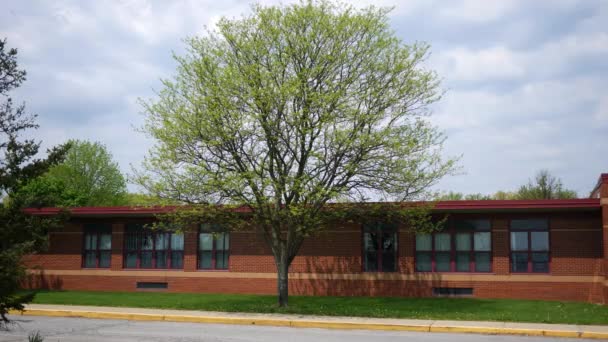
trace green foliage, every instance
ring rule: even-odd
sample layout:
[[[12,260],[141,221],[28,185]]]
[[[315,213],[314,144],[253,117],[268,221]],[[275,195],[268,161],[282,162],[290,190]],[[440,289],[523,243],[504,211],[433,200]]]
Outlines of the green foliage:
[[[27,273],[21,262],[23,255],[42,249],[45,245],[48,229],[56,226],[63,216],[51,219],[28,216],[23,214],[24,202],[22,197],[16,195],[24,185],[43,174],[53,165],[61,161],[69,146],[63,145],[50,150],[46,159],[34,159],[40,145],[32,140],[19,139],[24,130],[38,128],[34,122],[35,116],[25,114],[24,104],[14,108],[7,92],[19,86],[25,79],[25,71],[18,69],[16,59],[17,53],[16,49],[5,50],[7,42],[3,39],[0,43],[0,99],[8,99],[0,105],[0,196],[2,200],[0,207],[0,324],[8,322],[6,314],[11,309],[23,310],[23,304],[32,300],[33,294],[25,294],[18,292],[21,282]]]
[[[254,6],[252,15],[239,19],[220,19],[216,29],[205,36],[187,39],[188,54],[174,57],[179,64],[175,78],[165,81],[157,99],[145,102],[146,122],[143,130],[158,141],[146,160],[143,171],[137,172],[135,180],[153,195],[193,204],[202,204],[203,211],[217,204],[248,208],[252,212],[247,217],[251,225],[263,231],[276,260],[281,284],[286,286],[287,268],[297,253],[305,237],[324,226],[325,207],[330,202],[364,201],[372,197],[384,200],[410,200],[424,197],[429,187],[454,168],[454,160],[441,160],[441,149],[444,137],[427,119],[430,105],[441,98],[437,74],[421,66],[428,56],[429,46],[422,43],[404,44],[389,27],[388,10],[371,7],[360,10],[343,4],[324,1],[303,1],[298,4],[266,7]]]
[[[126,182],[118,167],[117,163],[112,161],[112,157],[105,146],[97,142],[91,142],[74,140],[68,142],[70,148],[63,162],[50,168],[44,176],[31,182],[21,190],[20,194],[29,206],[37,207],[48,206],[66,207],[85,206],[107,206],[124,205],[128,203],[126,192]]]
[[[125,196],[126,205],[133,206],[147,206],[170,205],[178,205],[183,203],[173,200],[160,198],[156,196],[148,194],[138,193],[127,193]]]
[[[540,170],[533,180],[529,180],[528,184],[521,186],[516,194],[518,199],[566,199],[577,198],[577,195],[575,191],[564,188],[560,179],[550,174],[549,170]]]
[[[439,195],[434,199],[439,200],[526,200],[549,199],[566,199],[577,198],[577,193],[572,190],[565,189],[560,179],[550,174],[549,170],[540,170],[533,180],[529,180],[528,184],[521,186],[518,190],[513,192],[505,191],[498,191],[492,195],[474,194],[466,194],[455,192],[450,192]]]
[[[28,335],[28,342],[43,342],[44,340],[43,336],[42,335],[41,336],[39,331],[35,331],[37,332],[33,332]]]

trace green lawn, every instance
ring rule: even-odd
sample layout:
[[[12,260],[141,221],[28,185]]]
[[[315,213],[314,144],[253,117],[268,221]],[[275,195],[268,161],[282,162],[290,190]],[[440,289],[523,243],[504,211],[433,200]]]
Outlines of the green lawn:
[[[351,316],[424,319],[505,321],[608,325],[608,306],[604,306],[586,303],[572,302],[456,298],[422,298],[350,297],[325,297],[291,296],[289,308],[281,309],[276,306],[274,296],[251,295],[161,293],[153,292],[91,292],[69,291],[42,291],[35,296],[34,303],[43,304],[58,304],[153,308],[242,312],[307,314],[337,316]]]

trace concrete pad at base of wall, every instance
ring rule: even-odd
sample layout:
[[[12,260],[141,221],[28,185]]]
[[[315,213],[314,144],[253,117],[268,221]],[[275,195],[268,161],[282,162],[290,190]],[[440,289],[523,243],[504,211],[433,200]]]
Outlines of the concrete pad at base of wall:
[[[330,329],[404,331],[426,332],[519,335],[601,339],[608,339],[608,326],[596,326],[520,323],[491,322],[483,321],[445,321],[348,317],[291,315],[275,314],[214,312],[198,311],[106,307],[55,305],[39,305],[31,304],[22,312],[13,310],[11,314],[46,316],[55,317],[79,317],[99,319],[119,319],[139,321],[162,321],[200,323],[255,325],[309,328],[321,328]]]

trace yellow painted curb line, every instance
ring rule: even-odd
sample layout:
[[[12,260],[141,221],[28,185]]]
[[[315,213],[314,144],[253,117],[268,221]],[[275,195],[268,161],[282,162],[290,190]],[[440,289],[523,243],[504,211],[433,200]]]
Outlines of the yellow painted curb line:
[[[368,323],[308,321],[284,319],[225,317],[218,316],[214,317],[178,315],[169,315],[133,313],[87,311],[32,309],[27,309],[23,311],[10,310],[9,314],[22,315],[60,317],[73,317],[103,319],[117,319],[137,321],[159,321],[226,324],[274,326],[335,329],[346,330],[372,330],[426,332],[455,333],[467,333],[501,335],[519,335],[576,338],[599,339],[608,339],[608,333],[596,332],[587,332],[533,329],[486,327],[442,326]]]

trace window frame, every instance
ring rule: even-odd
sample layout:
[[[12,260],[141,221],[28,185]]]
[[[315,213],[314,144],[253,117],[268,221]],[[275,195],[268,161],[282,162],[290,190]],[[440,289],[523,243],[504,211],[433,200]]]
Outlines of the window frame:
[[[197,261],[196,266],[198,271],[213,272],[226,272],[230,271],[230,263],[232,238],[229,230],[222,229],[220,225],[212,224],[200,224],[197,234],[197,246],[196,251]],[[202,263],[201,254],[202,250],[200,248],[200,234],[212,234],[211,267],[209,268],[205,268],[201,267]],[[220,250],[227,254],[226,267],[224,268],[217,268],[217,260],[216,256],[218,251],[216,241],[217,243],[217,234],[224,234],[228,236],[228,244],[227,249]],[[209,229],[205,229],[204,226],[209,226]],[[223,240],[225,242],[225,236]]]
[[[380,222],[362,223],[361,230],[361,244],[360,248],[361,252],[361,272],[368,273],[398,273],[400,268],[399,263],[399,225],[395,223],[395,224]],[[366,229],[366,225],[374,225],[377,232],[385,232],[377,226],[388,227],[392,228],[388,231],[394,234],[395,244],[394,259],[395,269],[391,271],[384,271],[383,268],[382,248],[378,248],[376,252],[377,262],[377,270],[366,270],[365,253],[366,255],[365,244],[365,237]],[[381,233],[378,237],[378,240],[382,239]],[[381,241],[376,241],[376,242],[381,243]]]
[[[509,223],[508,235],[509,239],[509,272],[513,274],[551,274],[552,255],[551,250],[551,221],[550,217],[542,216],[543,217],[534,216],[510,218]],[[546,221],[546,229],[533,228],[523,229],[512,229],[512,223],[517,220],[542,220]],[[531,237],[533,232],[547,232],[547,251],[536,251],[532,250],[532,239]],[[532,253],[547,253],[547,272],[533,272]],[[512,251],[512,232],[523,232],[527,233],[527,249],[519,251]],[[513,271],[513,253],[527,253],[527,271]]]
[[[150,222],[144,223],[126,223],[123,235],[123,248],[122,253],[123,269],[133,270],[137,269],[142,270],[184,270],[184,263],[185,235],[183,240],[182,249],[178,250],[174,250],[172,244],[172,237],[175,233],[170,231],[162,230],[155,231],[144,226]],[[142,252],[152,252],[152,263],[151,267],[141,267],[142,256]],[[165,233],[167,241],[167,249],[157,249],[157,236]],[[166,267],[157,267],[157,252],[162,252],[166,253],[165,258]],[[181,252],[181,267],[174,267],[172,260],[172,256],[173,252]],[[132,252],[136,252],[136,263],[135,267],[127,267],[127,255]],[[142,239],[150,234],[152,241],[152,249],[142,249]],[[127,249],[127,240],[130,235],[136,237],[136,249]],[[128,232],[129,228],[134,226],[139,226],[135,232]]]
[[[460,217],[447,219],[446,226],[443,230],[427,234],[431,236],[431,249],[428,251],[418,251],[417,246],[417,241],[416,236],[419,234],[414,234],[414,273],[457,273],[470,274],[474,273],[483,274],[490,274],[494,272],[493,258],[494,254],[493,245],[493,217]],[[437,251],[435,244],[435,234],[449,234],[450,240],[450,248],[449,252],[450,258],[449,267],[449,271],[437,271],[436,253],[449,253],[446,251]],[[485,232],[490,234],[490,249],[486,251],[475,251],[475,232]],[[456,228],[456,221],[488,221],[489,226],[487,230],[466,229],[460,229]],[[466,233],[469,235],[470,249],[466,251],[460,251],[456,250],[456,235],[459,233]],[[418,252],[430,254],[431,260],[431,271],[418,271]],[[476,271],[477,262],[475,253],[487,253],[490,257],[488,271]],[[469,271],[461,271],[457,270],[457,266],[456,257],[458,253],[463,253],[468,252],[469,258]]]
[[[105,223],[84,223],[82,226],[82,233],[81,268],[92,269],[110,269],[112,264],[112,237],[113,237],[111,224]],[[96,235],[96,245],[95,249],[86,249],[86,239],[87,235]],[[100,246],[101,235],[107,235],[110,234],[110,249],[101,249]],[[94,250],[95,254],[95,266],[86,266],[86,253]],[[109,252],[109,257],[110,255],[108,266],[100,266],[101,252]]]

